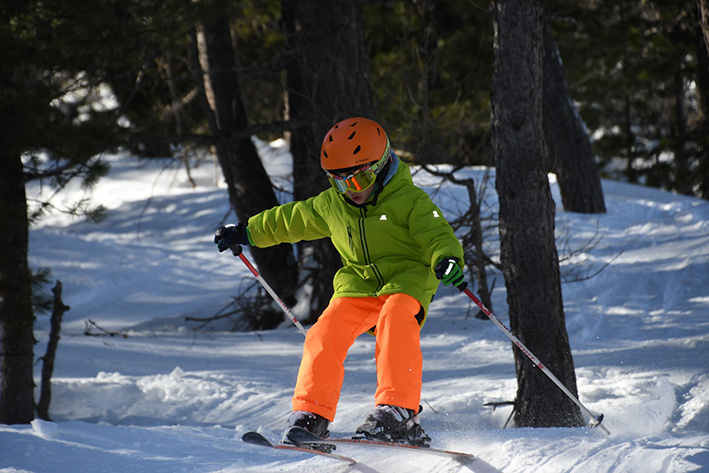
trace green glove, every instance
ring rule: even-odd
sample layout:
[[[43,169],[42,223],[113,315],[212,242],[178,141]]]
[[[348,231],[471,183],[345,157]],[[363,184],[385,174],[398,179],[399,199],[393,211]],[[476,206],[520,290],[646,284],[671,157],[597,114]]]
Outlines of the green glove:
[[[461,290],[465,288],[465,280],[462,268],[458,263],[458,258],[448,257],[440,260],[435,267],[435,276],[442,281],[445,286],[452,284],[457,288]]]

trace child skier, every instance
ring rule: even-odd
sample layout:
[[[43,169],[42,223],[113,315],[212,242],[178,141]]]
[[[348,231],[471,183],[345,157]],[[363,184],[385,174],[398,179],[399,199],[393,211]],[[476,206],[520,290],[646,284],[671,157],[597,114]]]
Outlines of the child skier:
[[[422,379],[422,358],[419,333],[439,281],[459,287],[465,282],[462,270],[463,249],[441,212],[424,191],[414,185],[409,168],[391,150],[387,135],[379,124],[367,118],[353,117],[335,124],[325,136],[321,150],[321,165],[332,187],[311,198],[275,207],[251,217],[248,222],[219,228],[214,240],[221,252],[235,244],[261,247],[329,237],[340,255],[343,267],[334,276],[334,294],[328,306],[308,332],[293,397],[289,428],[297,425],[323,438],[329,437],[329,424],[334,419],[344,375],[344,360],[349,349],[359,335],[370,331],[376,338],[377,387],[375,394],[375,408],[356,432],[367,438],[429,446],[431,440],[421,428],[418,418]],[[285,430],[283,442],[292,443]]]

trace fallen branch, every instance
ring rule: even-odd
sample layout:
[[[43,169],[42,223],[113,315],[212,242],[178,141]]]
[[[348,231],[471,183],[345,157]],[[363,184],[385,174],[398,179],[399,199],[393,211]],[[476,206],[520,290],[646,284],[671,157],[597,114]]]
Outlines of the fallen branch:
[[[109,331],[101,327],[88,318],[85,322],[84,336],[109,336],[114,337],[119,336],[123,338],[128,338],[128,335],[126,333],[116,332]],[[101,333],[94,333],[91,331],[93,326]]]

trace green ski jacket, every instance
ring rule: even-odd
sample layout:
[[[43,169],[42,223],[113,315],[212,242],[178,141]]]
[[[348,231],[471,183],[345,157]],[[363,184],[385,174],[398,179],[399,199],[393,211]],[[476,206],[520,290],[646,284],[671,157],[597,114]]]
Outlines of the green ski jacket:
[[[340,255],[342,266],[333,279],[334,297],[364,297],[400,293],[408,294],[418,300],[426,313],[439,284],[433,269],[438,261],[445,257],[455,257],[463,264],[463,248],[440,210],[431,200],[425,191],[414,185],[409,167],[397,159],[398,165],[392,178],[362,207],[347,203],[344,196],[331,188],[307,200],[288,203],[262,212],[250,218],[248,224],[249,237],[253,246],[266,247],[278,244],[313,240],[329,237]]]

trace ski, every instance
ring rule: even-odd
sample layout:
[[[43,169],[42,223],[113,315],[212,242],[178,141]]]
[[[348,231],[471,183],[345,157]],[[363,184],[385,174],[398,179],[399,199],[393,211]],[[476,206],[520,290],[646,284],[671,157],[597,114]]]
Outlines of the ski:
[[[323,456],[337,460],[347,462],[354,465],[357,461],[349,457],[327,452],[304,446],[281,444],[274,444],[258,432],[250,431],[242,435],[242,441],[254,445],[272,448],[279,450],[297,452]]]
[[[297,427],[293,427],[288,430],[287,436],[294,442],[299,445],[304,447],[308,445],[352,445],[378,447],[413,451],[447,457],[452,459],[462,464],[466,464],[471,462],[476,458],[472,454],[461,452],[440,449],[422,446],[416,446],[404,443],[397,443],[374,440],[355,438],[322,438],[315,435],[304,429]]]

